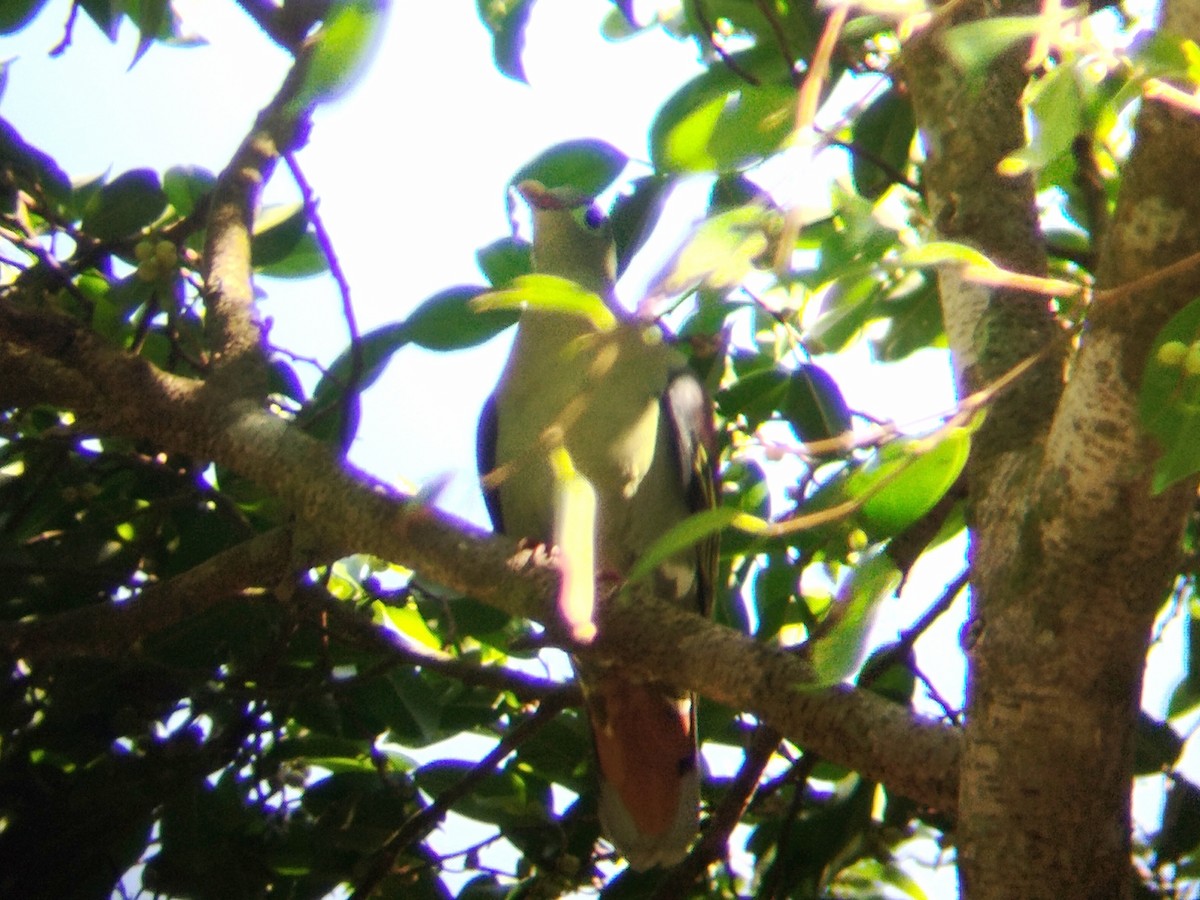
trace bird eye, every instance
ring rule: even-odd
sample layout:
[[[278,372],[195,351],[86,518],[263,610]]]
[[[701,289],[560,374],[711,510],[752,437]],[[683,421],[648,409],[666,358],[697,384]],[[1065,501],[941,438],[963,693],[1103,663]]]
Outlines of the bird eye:
[[[583,219],[585,225],[592,229],[598,229],[605,223],[605,217],[599,207],[593,204],[584,212]]]

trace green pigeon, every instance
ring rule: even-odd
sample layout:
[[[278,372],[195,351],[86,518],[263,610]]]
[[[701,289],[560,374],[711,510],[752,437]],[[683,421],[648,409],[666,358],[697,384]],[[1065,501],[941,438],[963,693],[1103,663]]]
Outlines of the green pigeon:
[[[644,552],[672,527],[715,502],[712,468],[713,412],[706,392],[681,355],[666,342],[658,326],[634,320],[613,298],[615,255],[608,224],[585,196],[526,180],[517,187],[533,212],[533,270],[539,274],[558,276],[601,298],[603,316],[585,315],[559,305],[528,302],[523,309],[509,359],[480,419],[478,458],[488,508],[497,532],[554,550],[564,574],[560,611],[578,641],[585,644],[595,634],[590,613],[597,583],[621,581]],[[673,865],[684,858],[699,829],[700,774],[693,695],[619,667],[575,660],[594,739],[599,771],[599,813],[603,832],[636,870]],[[666,559],[649,577],[660,599],[705,616],[711,610],[716,570],[716,541],[710,539]]]

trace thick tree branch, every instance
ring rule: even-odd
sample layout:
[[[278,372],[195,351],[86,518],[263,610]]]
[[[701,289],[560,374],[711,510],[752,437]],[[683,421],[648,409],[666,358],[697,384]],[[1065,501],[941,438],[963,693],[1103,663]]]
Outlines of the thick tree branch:
[[[1137,397],[1143,367],[1154,337],[1170,315],[1193,298],[1197,282],[1187,266],[1167,268],[1200,250],[1200,196],[1178,187],[1200,179],[1200,123],[1189,113],[1146,99],[1136,122],[1137,140],[1123,176],[1121,197],[1099,262],[1097,295],[1064,389],[1062,353],[1049,357],[994,407],[974,440],[969,472],[972,539],[973,637],[960,800],[960,869],[965,893],[981,897],[1128,896],[1133,730],[1150,627],[1179,563],[1180,531],[1195,494],[1194,481],[1155,497],[1149,491],[1155,451],[1138,426]],[[1044,267],[1029,177],[1004,178],[995,163],[1024,142],[1021,94],[1026,77],[1022,47],[993,63],[971,97],[932,32],[907,53],[905,68],[930,153],[925,172],[930,207],[941,234],[973,243],[1006,268],[1039,275]],[[946,272],[940,280],[947,327],[961,382],[970,385],[1047,343],[1058,330],[1041,299],[963,284],[959,275]],[[1200,11],[1198,0],[1175,0],[1167,9],[1166,31],[1194,39]],[[980,19],[994,10],[969,0],[957,14]],[[1000,3],[1003,12],[1033,12],[1019,4]]]
[[[271,583],[284,575],[290,562],[291,536],[277,528],[216,555],[179,576],[145,588],[137,599],[122,603],[91,605],[42,620],[0,624],[0,646],[8,658],[120,657],[131,653],[145,637],[202,612],[223,601],[242,595],[247,588]]]
[[[226,392],[254,398],[265,394],[267,366],[263,348],[263,327],[255,302],[252,280],[251,237],[260,195],[282,154],[304,145],[309,127],[307,108],[295,101],[303,84],[309,53],[300,54],[274,99],[260,112],[255,124],[218,178],[210,200],[204,257],[205,300],[214,347],[212,376]]]
[[[221,463],[277,495],[290,508],[322,560],[364,551],[420,570],[424,576],[521,617],[552,623],[558,580],[552,571],[511,568],[514,543],[399,495],[338,460],[331,449],[247,400],[230,400],[203,383],[160,372],[144,360],[118,352],[62,315],[0,307],[0,383],[30,365],[32,351],[41,351],[36,367],[56,375],[38,387],[24,378],[22,398],[73,408],[82,423],[98,432],[148,440],[167,450]],[[808,666],[795,655],[653,601],[635,603],[608,603],[601,617],[602,638],[586,655],[615,660],[763,717],[794,742],[854,768],[927,805],[953,810],[957,783],[958,733],[873,695],[842,686],[814,688]]]

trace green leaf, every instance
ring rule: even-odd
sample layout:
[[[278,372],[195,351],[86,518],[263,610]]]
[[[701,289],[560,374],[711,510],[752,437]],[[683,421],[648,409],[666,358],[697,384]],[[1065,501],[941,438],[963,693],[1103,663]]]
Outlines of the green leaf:
[[[404,606],[392,606],[377,600],[371,604],[372,620],[376,626],[386,625],[422,644],[436,651],[441,651],[442,642],[429,628],[427,623],[415,604],[411,603]]]
[[[359,79],[378,46],[388,5],[387,0],[338,0],[317,33],[304,75],[304,81],[290,107],[294,113],[315,103],[327,103],[344,96]]]
[[[853,144],[867,153],[851,153],[851,170],[855,185],[862,196],[875,199],[895,182],[895,173],[903,174],[908,165],[911,146],[916,132],[914,112],[909,98],[893,87],[875,99],[854,121],[852,128]],[[880,166],[879,161],[887,165],[891,171]]]
[[[1041,16],[998,16],[951,27],[943,32],[940,37],[951,59],[964,74],[972,78],[982,75],[997,57],[1020,42],[1031,38],[1043,28],[1043,21]]]
[[[931,347],[946,347],[946,339],[941,304],[936,285],[930,278],[921,278],[920,285],[904,294],[887,298],[875,305],[875,311],[888,322],[886,334],[871,339],[872,350],[878,360],[885,363],[899,361],[919,350]]]
[[[778,223],[778,215],[772,210],[756,203],[729,210],[712,217],[699,224],[662,272],[652,282],[648,292],[652,296],[671,296],[683,293],[699,285],[717,290],[738,285],[754,267],[757,260],[769,248],[770,238]]]
[[[155,40],[161,37],[170,37],[173,32],[172,24],[173,14],[168,0],[138,0],[138,2],[130,7],[127,13],[134,22],[139,31],[139,41],[129,68],[131,69],[144,55]]]
[[[358,356],[360,368],[355,385],[356,392],[360,392],[371,386],[382,373],[391,356],[410,340],[406,322],[388,324],[360,336],[358,343]],[[349,347],[336,358],[314,390],[313,401],[341,396],[348,385],[354,368],[355,353]]]
[[[801,441],[810,442],[837,437],[851,428],[850,412],[838,385],[824,369],[812,364],[802,364],[789,376],[786,396],[781,411],[792,426]]]
[[[492,286],[499,287],[504,286],[519,276],[532,274],[531,246],[528,242],[514,237],[507,237],[496,241],[480,249],[476,254],[477,264]]]
[[[868,497],[859,512],[860,522],[873,540],[897,534],[927,513],[954,483],[965,464],[970,446],[969,432],[966,428],[953,430],[931,450],[925,440],[904,440],[888,444],[871,465],[852,474],[845,487],[850,497]]]
[[[483,294],[473,301],[474,308],[479,311],[516,311],[526,306],[543,311],[579,316],[588,319],[597,330],[609,330],[617,324],[616,317],[600,296],[581,287],[571,280],[547,274],[532,274],[518,277],[508,288]]]
[[[855,565],[837,593],[836,603],[831,614],[836,616],[834,627],[813,641],[810,655],[819,685],[836,684],[853,677],[866,654],[866,642],[881,601],[892,595],[901,583],[901,573],[884,550],[880,550]]]
[[[1071,153],[1072,144],[1080,134],[1085,133],[1085,97],[1074,66],[1061,66],[1052,69],[1037,81],[1029,105],[1033,118],[1033,140],[1001,161],[997,170],[1006,175],[1017,175],[1031,169],[1040,170],[1059,157]]]
[[[294,203],[267,208],[262,212],[256,221],[251,250],[253,263],[257,269],[282,262],[296,248],[309,225],[303,203]]]
[[[906,248],[896,257],[896,264],[902,268],[914,268],[918,269],[933,268],[946,265],[973,265],[994,268],[995,264],[984,254],[968,245],[946,241],[931,241],[914,247]]]
[[[172,207],[182,217],[187,217],[193,213],[202,199],[213,190],[216,181],[215,176],[207,170],[196,166],[175,166],[165,172],[163,178],[163,189]]]
[[[778,151],[793,131],[796,104],[794,87],[790,83],[765,83],[752,85],[734,76],[723,68],[714,68],[700,75],[670,98],[661,108],[651,130],[651,159],[657,171],[664,172],[728,172],[743,168]]]
[[[723,417],[730,419],[741,414],[745,419],[748,430],[752,430],[772,417],[773,413],[782,405],[788,382],[788,373],[780,367],[771,367],[749,372],[730,384],[717,395],[717,403]]]
[[[580,139],[560,143],[544,151],[520,169],[511,180],[514,185],[526,180],[536,180],[549,189],[568,187],[587,197],[594,198],[616,181],[628,162],[628,157],[618,149],[603,141],[591,139]]]
[[[830,284],[823,294],[820,316],[805,333],[804,343],[809,352],[815,354],[839,351],[858,336],[864,326],[876,315],[877,305],[882,286],[877,276],[869,271],[855,277],[851,274]]]
[[[48,0],[5,0],[0,5],[0,34],[11,34],[24,28],[41,10]]]
[[[84,231],[103,241],[115,240],[132,235],[155,222],[167,207],[167,197],[161,187],[156,173],[148,169],[138,169],[126,172],[104,186],[91,198],[84,213],[82,227]]]
[[[311,277],[328,271],[329,265],[324,253],[315,236],[310,230],[301,235],[298,241],[284,257],[275,262],[264,264],[256,268],[257,274],[261,276],[290,279]]]
[[[658,222],[675,182],[673,178],[666,176],[647,176],[633,181],[631,192],[620,195],[615,202],[609,220],[617,255],[617,273],[624,272],[634,256],[647,240]]]
[[[1183,752],[1184,740],[1168,723],[1154,719],[1143,711],[1139,711],[1135,727],[1135,742],[1134,775],[1156,774],[1169,770],[1175,766]]]
[[[410,315],[405,323],[409,340],[429,350],[442,351],[463,349],[483,343],[515,323],[519,317],[519,312],[511,309],[480,309],[475,301],[484,293],[484,288],[461,286],[442,291],[423,302]]]
[[[493,59],[498,70],[507,77],[520,82],[528,82],[523,67],[522,54],[524,49],[525,33],[534,0],[477,0],[478,15],[493,36]]]
[[[1161,830],[1153,839],[1156,859],[1161,862],[1171,862],[1193,851],[1200,843],[1200,787],[1176,772],[1172,777],[1163,813]]]
[[[1139,415],[1143,428],[1159,442],[1163,451],[1155,466],[1151,489],[1157,494],[1176,482],[1200,470],[1200,364],[1200,348],[1200,298],[1188,304],[1166,324],[1155,339],[1145,366],[1139,398]],[[1168,352],[1177,347],[1182,350],[1178,355]]]
[[[627,583],[634,583],[648,575],[673,556],[686,550],[725,528],[744,513],[740,510],[728,507],[718,507],[697,512],[674,526],[656,540],[639,558],[627,575]]]
[[[120,23],[124,15],[123,4],[114,3],[113,0],[80,0],[79,4],[88,14],[103,34],[107,37],[110,42],[116,42],[119,32]]]
[[[467,796],[454,805],[456,810],[479,821],[511,827],[515,823],[535,824],[544,820],[541,812],[545,807],[539,803],[522,776],[510,771],[499,771],[484,776]],[[444,759],[427,764],[416,771],[415,778],[418,786],[435,798],[455,786],[473,770],[473,763]]]

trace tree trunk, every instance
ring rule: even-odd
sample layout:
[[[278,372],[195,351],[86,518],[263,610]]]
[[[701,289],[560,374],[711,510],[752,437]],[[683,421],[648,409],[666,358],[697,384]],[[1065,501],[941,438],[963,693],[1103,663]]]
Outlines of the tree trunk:
[[[1152,498],[1149,487],[1155,451],[1138,427],[1137,394],[1147,353],[1159,328],[1195,295],[1196,285],[1161,283],[1106,299],[1100,291],[1066,380],[1062,375],[1066,344],[1043,298],[984,288],[947,271],[938,284],[962,395],[990,384],[1022,359],[1042,351],[1041,362],[995,404],[977,435],[969,468],[972,583],[968,699],[960,788],[958,841],[961,884],[965,898],[1121,898],[1131,894],[1130,808],[1133,732],[1150,629],[1177,563],[1182,525],[1195,497],[1194,481]],[[1045,266],[1030,180],[998,175],[995,163],[1025,141],[1019,102],[1025,81],[1023,47],[995,61],[982,85],[963,84],[932,33],[916,44],[904,68],[927,148],[927,199],[942,237],[975,245],[1004,267],[1040,275]],[[1200,127],[1193,117],[1147,100],[1137,122],[1137,143],[1099,269],[1099,288],[1124,285],[1200,249],[1200,194],[1177,190],[1180,184],[1200,184]],[[1178,11],[1188,0],[1167,13],[1168,31],[1197,20]],[[961,18],[979,18],[991,11],[979,4],[960,9]]]

